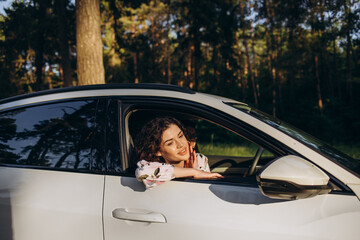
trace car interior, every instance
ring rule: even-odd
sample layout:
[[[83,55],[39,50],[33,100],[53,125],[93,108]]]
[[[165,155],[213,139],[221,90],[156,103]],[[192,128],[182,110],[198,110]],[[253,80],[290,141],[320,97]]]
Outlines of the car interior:
[[[167,109],[137,108],[128,112],[125,119],[126,125],[128,151],[131,159],[132,151],[134,146],[134,140],[144,124],[155,117],[164,116],[173,116],[182,122],[185,126],[190,124],[196,129],[196,150],[208,157],[209,165],[212,172],[216,172],[222,174],[225,178],[221,181],[226,182],[248,184],[256,184],[256,180],[255,176],[258,171],[269,162],[276,158],[275,154],[248,140],[234,131],[228,129],[216,122],[193,113],[179,112]],[[134,161],[132,164],[136,164]]]

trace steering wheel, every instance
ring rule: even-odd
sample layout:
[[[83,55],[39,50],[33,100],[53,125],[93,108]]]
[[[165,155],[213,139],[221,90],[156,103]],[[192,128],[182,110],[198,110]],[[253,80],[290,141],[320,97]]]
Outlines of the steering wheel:
[[[221,160],[217,162],[210,166],[211,169],[218,167],[221,165],[228,163],[232,164],[231,165],[231,167],[235,167],[237,164],[235,160],[231,159],[224,159],[222,160]]]
[[[256,167],[259,160],[261,156],[264,151],[264,148],[260,147],[259,147],[254,158],[252,165],[250,167],[247,175],[250,176],[254,174],[255,170]]]

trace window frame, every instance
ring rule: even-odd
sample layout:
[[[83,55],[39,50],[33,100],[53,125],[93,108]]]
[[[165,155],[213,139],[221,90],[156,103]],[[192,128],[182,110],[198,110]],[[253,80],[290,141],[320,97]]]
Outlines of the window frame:
[[[127,149],[129,136],[128,123],[127,121],[130,113],[136,110],[159,110],[180,113],[184,113],[198,117],[214,123],[230,131],[237,133],[249,141],[257,145],[265,148],[272,152],[277,156],[281,156],[291,154],[300,155],[278,141],[272,137],[265,134],[245,122],[219,110],[190,100],[177,99],[165,97],[134,97],[121,97],[121,112],[123,113],[120,120],[123,143],[123,163],[125,175],[133,177],[134,173],[128,171],[130,163],[130,155],[128,147]],[[207,182],[202,180],[201,182]]]

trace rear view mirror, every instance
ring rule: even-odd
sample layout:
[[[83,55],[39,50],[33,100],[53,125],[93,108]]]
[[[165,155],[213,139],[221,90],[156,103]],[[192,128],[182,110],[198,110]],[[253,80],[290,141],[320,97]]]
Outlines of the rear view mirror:
[[[276,199],[299,199],[312,197],[321,194],[325,194],[330,192],[331,188],[329,184],[329,176],[313,164],[302,158],[293,155],[289,155],[277,159],[272,162],[257,174],[257,179],[258,185],[261,191],[265,196]]]

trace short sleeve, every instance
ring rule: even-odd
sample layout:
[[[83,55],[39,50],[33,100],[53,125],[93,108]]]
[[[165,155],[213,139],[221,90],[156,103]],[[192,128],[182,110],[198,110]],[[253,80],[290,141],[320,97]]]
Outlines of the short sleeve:
[[[147,189],[152,188],[175,178],[174,173],[174,168],[172,165],[164,163],[154,162],[147,162],[146,160],[142,160],[137,163],[138,167],[135,172],[135,175],[138,181],[142,181]]]
[[[210,172],[210,168],[208,162],[208,158],[204,155],[200,153],[196,153],[197,161],[197,169],[207,172]]]

